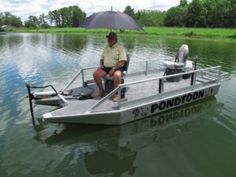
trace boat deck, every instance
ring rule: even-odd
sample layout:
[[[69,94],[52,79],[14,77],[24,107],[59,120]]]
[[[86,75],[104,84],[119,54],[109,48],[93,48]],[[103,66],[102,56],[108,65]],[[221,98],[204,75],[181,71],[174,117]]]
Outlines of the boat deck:
[[[127,89],[125,95],[125,99],[121,100],[121,104],[123,104],[123,108],[127,107],[126,103],[130,103],[128,105],[132,105],[132,102],[136,104],[138,103],[138,100],[142,100],[142,104],[144,101],[144,99],[152,98],[154,96],[158,96],[159,90],[159,80],[155,80],[151,82],[136,83],[138,84],[132,84],[126,87]],[[72,99],[68,101],[68,105],[62,108],[52,112],[51,113],[52,116],[61,116],[65,115],[70,116],[81,114],[83,114],[90,109],[90,108],[101,100],[101,98],[96,97],[98,90],[94,83],[88,86],[91,87],[95,90],[93,94],[94,98],[91,99],[81,100]],[[172,82],[164,80],[164,84],[163,93],[167,92],[166,93],[190,86],[190,79],[181,79],[180,81]],[[154,73],[134,75],[127,75],[125,78],[125,83],[133,82],[143,80],[154,78],[162,76],[164,72],[160,72],[158,73]],[[111,100],[111,98],[106,100],[92,111],[96,112],[113,111],[118,110],[118,103]],[[82,88],[77,88],[72,91],[76,94]],[[196,84],[204,82],[205,81],[197,81]]]

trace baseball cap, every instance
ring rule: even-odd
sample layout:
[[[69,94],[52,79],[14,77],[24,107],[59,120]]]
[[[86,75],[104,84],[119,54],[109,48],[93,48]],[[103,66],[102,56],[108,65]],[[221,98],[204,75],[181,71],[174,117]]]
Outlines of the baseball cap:
[[[115,32],[110,32],[107,36],[106,34],[106,38],[110,39],[115,38],[117,38],[117,36]]]

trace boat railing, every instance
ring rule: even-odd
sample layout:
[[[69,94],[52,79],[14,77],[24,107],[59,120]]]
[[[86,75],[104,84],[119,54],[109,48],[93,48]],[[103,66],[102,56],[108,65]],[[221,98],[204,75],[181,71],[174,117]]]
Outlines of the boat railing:
[[[82,83],[83,86],[85,83],[85,71],[92,70],[96,69],[98,67],[89,67],[87,68],[83,68],[77,72],[71,80],[61,91],[62,92],[66,91],[75,81],[80,75],[82,78],[81,77]]]
[[[213,71],[215,73],[216,70],[217,72],[217,77],[220,77],[220,72],[221,74],[220,69],[222,67],[218,66],[215,66],[213,67],[201,69],[185,72],[179,73],[177,74],[167,75],[159,77],[152,78],[138,81],[123,83],[125,84],[120,84],[121,88],[123,86],[127,86],[139,83],[148,82],[156,80],[166,79],[180,76],[188,74],[194,74],[202,72],[205,73],[211,73],[208,71]]]
[[[72,78],[69,82],[61,91],[62,92],[66,91],[75,81],[76,80],[81,76],[82,85],[84,85],[86,79],[86,83],[88,79],[85,77],[93,75],[91,73],[89,74],[85,74],[85,72],[90,70],[94,70],[98,67],[96,65],[95,67],[91,67],[85,68],[80,69]],[[159,69],[163,67],[163,65],[158,63],[159,61],[155,59],[151,60],[147,60],[137,61],[132,61],[132,64],[136,64],[136,63],[141,66],[143,64],[141,64],[142,62],[145,66],[145,70],[143,72],[147,75],[148,73],[153,71],[153,70],[157,71]],[[157,62],[156,66],[155,64],[155,69],[150,68],[150,63],[151,61],[153,65],[153,62]],[[128,70],[128,74],[130,73]],[[139,70],[140,72],[140,69]]]
[[[112,91],[104,97],[90,108],[86,111],[89,112],[93,112],[93,110],[94,110],[98,107],[103,103],[109,99],[115,94],[118,92],[118,95],[122,94],[121,93],[121,86],[116,87],[113,91]],[[120,102],[120,101],[121,100],[117,101]]]
[[[132,60],[131,64],[130,62],[130,67],[128,73],[130,75],[134,74],[138,71],[139,75],[141,73],[148,75],[147,74],[158,71],[162,71],[166,69],[166,66],[164,65],[164,61],[173,61],[176,59],[172,58],[166,58],[165,60],[161,61],[158,59],[139,60],[135,61]],[[189,56],[189,60],[192,61],[198,60],[198,56],[195,56],[191,58]],[[210,67],[212,66],[208,66],[206,67]],[[198,65],[200,64],[196,63]],[[133,68],[131,67],[132,65],[133,67]],[[194,62],[193,63],[195,64]],[[136,71],[133,71],[134,70]]]
[[[120,85],[120,89],[127,88],[135,88],[132,90],[127,90],[131,93],[134,91],[140,90],[140,93],[138,97],[128,97],[129,95],[127,94],[127,100],[125,101],[119,100],[121,101],[117,103],[119,108],[133,102],[138,102],[136,101],[141,100],[142,103],[144,99],[146,100],[150,100],[156,96],[161,99],[165,96],[169,96],[171,95],[167,93],[171,93],[176,94],[180,91],[183,90],[187,91],[188,90],[193,90],[209,84],[212,84],[220,82],[221,78],[221,67],[219,66],[215,66],[217,67],[212,67],[203,69],[195,70],[187,72],[170,75],[162,76],[143,80],[126,83]],[[183,75],[190,75],[190,79],[182,80],[183,82],[179,81],[175,82],[170,82],[166,80],[173,79],[179,77],[183,77]],[[153,85],[156,89],[146,91],[142,91],[146,83],[153,84]],[[172,87],[168,88],[164,88],[166,84],[172,85]]]
[[[153,60],[143,60],[133,61],[128,65],[130,65],[129,69],[128,74],[132,74],[136,72],[137,70],[140,74],[140,71],[147,75],[150,72],[155,71],[162,70],[164,69],[164,65],[160,61],[156,59],[151,59]],[[131,66],[133,66],[134,69],[133,70]],[[134,70],[136,71],[133,71]]]
[[[157,77],[136,81],[128,82],[121,84],[111,92],[103,98],[90,108],[89,108],[87,112],[99,112],[99,109],[96,109],[113,96],[113,95],[118,93],[117,109],[125,108],[127,106],[131,106],[137,104],[139,101],[141,105],[145,100],[149,101],[153,99],[160,99],[166,96],[170,96],[169,92],[170,93],[175,92],[175,94],[182,90],[192,90],[206,86],[210,84],[216,84],[220,82],[222,74],[220,66],[215,66],[213,67],[205,68],[176,74]],[[179,77],[183,77],[183,75],[190,75],[190,78],[183,81],[185,83],[173,82],[169,82],[166,80],[173,78]],[[151,84],[155,87],[153,90],[149,90],[145,92],[143,92],[145,84]],[[172,90],[165,89],[165,84],[167,83],[172,84],[173,88]],[[121,94],[123,89],[127,89],[125,98],[121,98]],[[137,97],[132,97],[132,93],[138,91],[141,93],[139,94],[136,93]],[[181,87],[175,87],[176,84],[181,84]]]

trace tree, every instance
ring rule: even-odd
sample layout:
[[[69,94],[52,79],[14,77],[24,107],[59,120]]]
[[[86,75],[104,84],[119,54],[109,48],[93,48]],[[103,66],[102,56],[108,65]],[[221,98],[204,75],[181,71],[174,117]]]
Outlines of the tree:
[[[3,12],[5,13],[0,13],[0,26],[5,25],[7,25],[15,27],[20,27],[22,26],[22,22],[20,18],[13,15],[9,12]]]
[[[73,27],[77,27],[85,20],[86,14],[86,13],[81,10],[78,6],[72,6],[71,8],[70,6],[71,18],[71,24],[69,24]]]
[[[40,22],[39,21],[37,17],[35,16],[29,16],[27,21],[25,21],[25,27],[30,28],[35,28],[39,27]]]
[[[229,0],[228,5],[228,10],[226,12],[225,22],[225,26],[230,27],[236,27],[236,0]]]
[[[207,9],[206,22],[208,27],[222,27],[227,26],[228,21],[227,12],[229,11],[229,7],[230,5],[229,0],[205,0],[204,4],[203,2],[205,8]]]
[[[78,6],[71,6],[69,7],[65,7],[58,10],[50,11],[48,14],[48,18],[50,21],[52,23],[59,27],[77,27],[85,20],[86,14],[86,13],[81,10]]]
[[[192,0],[192,2],[188,4],[187,0],[180,0],[180,2],[179,6],[170,8],[166,13],[164,21],[164,25],[169,26],[177,26],[198,27],[236,27],[236,0]]]
[[[182,7],[186,7],[188,4],[187,0],[180,0],[180,5],[178,6]]]
[[[39,25],[39,26],[44,28],[48,28],[49,26],[46,20],[47,18],[47,16],[43,13],[38,17]]]
[[[49,11],[48,15],[48,19],[49,19],[51,24],[55,24],[57,26],[61,26],[61,21],[59,12],[56,10],[52,11]]]
[[[133,8],[130,7],[132,6],[126,6],[126,9],[125,7],[124,13],[134,18],[135,18],[135,13]]]
[[[157,10],[139,10],[135,15],[135,17],[140,25],[143,26],[159,26],[163,25],[164,14],[165,13]]]
[[[186,25],[187,17],[187,13],[189,5],[188,4],[187,0],[180,0],[180,4],[176,7],[173,7],[169,9],[166,13],[164,20],[164,25],[169,26],[180,26],[182,27]]]
[[[164,20],[164,25],[167,26],[184,26],[185,24],[185,22],[183,22],[183,14],[181,10],[181,8],[177,7],[173,7],[169,9],[166,13]]]
[[[206,20],[207,10],[208,9],[204,8],[202,1],[201,3],[201,0],[192,0],[188,7],[186,17],[187,15],[186,22],[186,26],[189,27],[202,27],[206,26]]]

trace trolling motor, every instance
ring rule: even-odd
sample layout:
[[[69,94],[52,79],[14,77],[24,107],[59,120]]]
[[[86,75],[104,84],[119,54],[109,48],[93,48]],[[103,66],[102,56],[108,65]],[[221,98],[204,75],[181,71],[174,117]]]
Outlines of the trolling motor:
[[[26,88],[27,87],[29,102],[31,115],[32,121],[35,126],[35,124],[34,115],[32,101],[34,98],[33,94],[31,93],[31,89],[32,85],[28,83],[25,84]]]
[[[52,85],[40,86],[35,86],[30,83],[26,83],[25,86],[27,87],[29,102],[31,115],[33,124],[35,123],[34,117],[34,113],[32,100],[39,100],[44,98],[48,98],[57,96],[62,100],[63,104],[67,104],[67,102],[65,98],[60,94],[57,91]],[[47,88],[49,87],[54,91],[50,92],[36,92],[32,93],[31,90],[32,89],[43,89]]]

